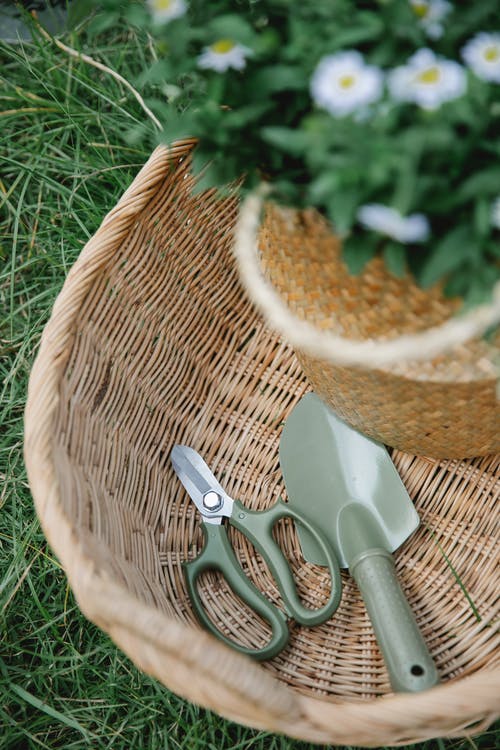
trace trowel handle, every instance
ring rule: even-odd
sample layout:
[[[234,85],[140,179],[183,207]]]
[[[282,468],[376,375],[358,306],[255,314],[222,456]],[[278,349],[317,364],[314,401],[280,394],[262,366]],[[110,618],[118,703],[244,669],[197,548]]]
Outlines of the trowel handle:
[[[370,549],[362,554],[351,564],[350,571],[360,590],[390,677],[390,681],[394,691],[413,692],[424,690],[434,686],[439,680],[435,665],[420,632],[412,611],[398,581],[392,556],[385,549]]]

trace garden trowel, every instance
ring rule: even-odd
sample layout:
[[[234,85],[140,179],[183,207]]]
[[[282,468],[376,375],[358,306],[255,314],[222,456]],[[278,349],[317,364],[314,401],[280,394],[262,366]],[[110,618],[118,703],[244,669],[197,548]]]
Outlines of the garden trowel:
[[[388,671],[394,691],[417,691],[429,688],[438,682],[437,671],[420,632],[413,614],[397,579],[392,554],[419,526],[419,517],[388,453],[384,446],[364,436],[339,419],[329,407],[314,393],[308,393],[294,408],[284,426],[280,444],[280,463],[290,503],[312,524],[321,529],[334,548],[341,567],[348,568],[360,590]],[[306,530],[297,526],[304,558],[311,563],[325,564],[321,550]]]

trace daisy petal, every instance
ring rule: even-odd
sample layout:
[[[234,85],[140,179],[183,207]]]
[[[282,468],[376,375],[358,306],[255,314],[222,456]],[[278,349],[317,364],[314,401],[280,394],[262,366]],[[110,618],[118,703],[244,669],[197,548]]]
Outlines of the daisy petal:
[[[224,72],[230,68],[237,70],[243,70],[246,66],[246,59],[253,53],[250,49],[229,39],[220,39],[208,47],[204,48],[203,52],[198,58],[198,67],[205,69],[211,69],[220,72]]]
[[[361,54],[354,50],[350,50],[326,56],[320,60],[311,78],[310,87],[311,96],[316,105],[326,110],[335,117],[343,117],[365,109],[368,105],[381,98],[383,86],[383,75],[381,69],[366,64]]]
[[[367,228],[390,237],[395,240],[404,244],[425,242],[430,234],[429,222],[423,214],[417,213],[404,217],[396,209],[381,204],[367,204],[360,207],[357,213],[357,217],[361,224]]]
[[[436,109],[443,103],[460,97],[465,93],[467,82],[464,68],[456,62],[437,57],[431,49],[422,49],[413,55],[405,66],[399,66],[388,74],[388,85],[392,98],[398,101],[408,101],[416,103],[422,108],[431,110]]]
[[[466,43],[462,50],[462,56],[465,62],[479,78],[489,82],[500,83],[500,32],[493,33],[481,32]]]
[[[160,24],[165,24],[184,15],[187,11],[187,5],[185,0],[147,0],[149,8],[155,23]]]

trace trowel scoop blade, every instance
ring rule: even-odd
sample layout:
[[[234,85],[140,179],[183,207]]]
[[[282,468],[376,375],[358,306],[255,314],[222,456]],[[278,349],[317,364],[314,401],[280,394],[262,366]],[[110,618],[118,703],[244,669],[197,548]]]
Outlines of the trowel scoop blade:
[[[315,526],[321,528],[334,548],[341,567],[348,567],[339,521],[340,512],[348,505],[360,502],[370,513],[370,528],[378,527],[372,546],[378,546],[382,538],[386,550],[393,553],[419,526],[419,517],[385,446],[365,436],[345,423],[315,393],[307,393],[294,408],[284,426],[279,448],[280,462],[289,502]],[[307,561],[320,565],[327,564],[319,547],[305,529],[299,527],[298,531],[303,554]]]

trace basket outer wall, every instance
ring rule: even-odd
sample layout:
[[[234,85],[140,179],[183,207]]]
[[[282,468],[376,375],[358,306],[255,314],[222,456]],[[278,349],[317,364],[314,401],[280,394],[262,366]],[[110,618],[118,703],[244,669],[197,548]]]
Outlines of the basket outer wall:
[[[296,354],[309,381],[317,392],[339,415],[356,429],[378,441],[409,453],[437,458],[461,458],[488,455],[500,451],[499,419],[497,415],[500,402],[496,397],[495,380],[447,383],[419,380],[377,369],[340,367],[317,359],[297,350]]]
[[[48,540],[61,562],[80,606],[86,616],[110,635],[138,666],[184,698],[209,708],[229,719],[252,726],[319,743],[354,744],[370,747],[419,741],[430,737],[463,735],[467,725],[477,720],[476,732],[489,725],[499,713],[500,671],[483,671],[418,695],[392,695],[372,701],[327,703],[292,690],[250,660],[237,654],[198,629],[188,627],[152,608],[138,604],[126,589],[101,572],[84,552],[71,521],[63,510],[54,460],[52,434],[62,375],[70,353],[75,322],[81,305],[104,264],[123,240],[137,215],[153,196],[157,185],[163,180],[175,159],[190,152],[193,141],[176,143],[170,149],[158,148],[82,252],[69,274],[44,331],[38,355],[31,373],[25,419],[25,461],[37,512]]]
[[[323,217],[313,210],[301,212],[267,203],[258,237],[258,252],[249,252],[241,269],[242,280],[252,299],[260,304],[264,318],[272,328],[279,319],[281,335],[293,346],[309,382],[317,393],[352,426],[375,439],[400,450],[436,458],[467,458],[500,452],[500,402],[496,394],[498,372],[495,366],[500,338],[490,344],[475,338],[458,346],[448,347],[444,333],[443,354],[423,360],[401,359],[385,366],[377,365],[375,358],[372,366],[343,363],[338,359],[339,335],[349,344],[395,344],[399,336],[414,337],[417,349],[425,354],[427,347],[418,347],[417,335],[450,321],[460,306],[459,301],[445,298],[439,284],[424,291],[408,276],[399,279],[389,273],[380,258],[372,259],[358,276],[350,275],[341,257],[341,244]],[[323,339],[323,357],[301,347],[297,338],[297,326],[304,322]],[[287,310],[286,318],[271,298],[260,296],[259,275],[264,277]]]

